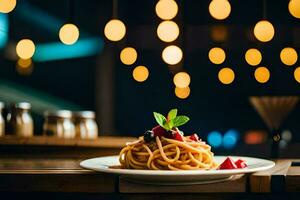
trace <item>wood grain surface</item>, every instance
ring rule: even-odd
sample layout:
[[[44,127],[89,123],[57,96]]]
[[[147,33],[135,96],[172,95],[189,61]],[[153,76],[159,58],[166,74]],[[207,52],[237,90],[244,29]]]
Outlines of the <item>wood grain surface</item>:
[[[255,173],[250,176],[250,191],[253,192],[270,192],[275,189],[280,188],[284,188],[284,186],[285,178],[291,165],[291,160],[276,160],[276,165],[272,168],[271,169]]]

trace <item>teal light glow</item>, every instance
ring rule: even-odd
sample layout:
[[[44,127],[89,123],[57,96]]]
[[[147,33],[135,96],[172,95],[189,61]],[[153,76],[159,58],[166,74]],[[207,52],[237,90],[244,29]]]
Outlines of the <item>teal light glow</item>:
[[[36,44],[36,50],[33,59],[36,62],[42,62],[49,61],[66,59],[82,57],[95,55],[101,53],[102,50],[104,45],[103,41],[101,38],[91,37],[92,38],[87,38],[78,40],[75,44],[71,45],[66,45],[60,42],[51,43],[43,44]]]
[[[239,138],[239,132],[237,130],[231,129],[229,130],[224,134],[223,141],[223,147],[227,149],[231,149],[232,148],[236,145]]]
[[[59,28],[64,24],[64,22],[58,18],[55,17],[40,9],[33,6],[26,2],[20,2],[16,8],[16,15],[22,20],[28,22],[28,23],[37,25],[39,28],[43,28],[49,31],[49,32],[53,32],[54,34],[58,33]]]
[[[5,47],[6,44],[8,40],[9,23],[8,16],[7,14],[0,13],[0,49],[4,47]]]
[[[213,131],[209,133],[207,137],[208,143],[212,146],[216,148],[220,147],[222,143],[222,136],[220,132],[216,131]]]
[[[65,21],[57,17],[52,15],[45,11],[39,8],[29,4],[28,2],[23,1],[17,4],[19,5],[16,7],[16,11],[15,11],[18,18],[30,24],[36,25],[38,27],[48,31],[53,34],[58,34],[58,33],[60,29],[65,23]],[[86,32],[80,29],[80,36],[87,37],[91,35]]]

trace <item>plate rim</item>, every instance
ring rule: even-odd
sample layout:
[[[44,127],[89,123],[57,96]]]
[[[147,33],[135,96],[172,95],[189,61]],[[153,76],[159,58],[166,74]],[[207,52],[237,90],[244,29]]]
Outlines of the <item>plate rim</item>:
[[[98,159],[105,159],[112,158],[116,159],[120,155],[112,155],[110,156],[104,156],[87,159],[84,160],[80,162],[80,166],[85,169],[93,170],[99,172],[114,174],[123,175],[153,176],[155,175],[162,176],[171,176],[194,175],[220,175],[241,174],[252,173],[269,169],[275,166],[275,162],[270,160],[265,159],[246,156],[214,156],[217,157],[221,157],[223,158],[230,157],[234,159],[240,158],[253,159],[262,161],[270,163],[266,166],[265,166],[254,168],[237,169],[219,170],[181,170],[177,171],[169,170],[142,170],[128,169],[124,169],[104,168],[87,166],[86,163]]]

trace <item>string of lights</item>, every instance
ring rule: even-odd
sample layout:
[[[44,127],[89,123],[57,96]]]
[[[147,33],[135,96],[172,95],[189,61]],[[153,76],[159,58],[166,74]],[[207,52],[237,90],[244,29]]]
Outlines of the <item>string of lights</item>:
[[[174,20],[178,13],[178,4],[173,0],[160,0],[156,3],[155,10],[156,15],[162,20],[157,27],[157,35],[159,39],[168,45],[162,51],[162,60],[170,66],[178,65],[183,59],[183,51],[178,45],[171,43],[177,40],[180,34],[180,29],[178,25]],[[257,47],[248,49],[245,53],[245,60],[249,65],[254,66],[254,77],[257,82],[262,83],[267,83],[271,75],[270,70],[265,66],[261,66],[263,59],[262,53]],[[104,34],[107,39],[112,42],[117,42],[123,39],[126,35],[126,27],[124,22],[118,18],[118,0],[113,0],[113,14],[112,19],[107,22],[104,28]],[[61,42],[67,45],[73,45],[78,41],[80,33],[79,28],[75,25],[74,18],[74,4],[73,0],[68,0],[69,17],[65,24],[60,29],[58,35]],[[255,24],[253,29],[253,33],[256,39],[263,44],[267,43],[273,40],[275,36],[275,30],[274,25],[267,19],[267,9],[266,0],[263,0],[263,6],[262,19]],[[22,38],[16,45],[16,53],[18,57],[17,66],[23,68],[28,68],[33,65],[32,58],[36,52],[34,40],[27,38]],[[222,21],[226,20],[231,15],[232,8],[229,0],[212,0],[208,6],[208,10],[210,14],[215,20]],[[179,72],[173,76],[173,82],[175,85],[175,93],[178,98],[186,99],[190,93],[189,87],[191,79],[190,75],[186,72]],[[279,56],[282,63],[287,66],[296,66],[298,59],[298,53],[293,47],[288,46],[281,49]],[[120,60],[125,65],[132,66],[138,61],[138,51],[133,47],[127,46],[120,51]],[[208,57],[211,62],[216,65],[223,65],[226,60],[226,51],[222,48],[217,46],[210,49],[208,53]],[[226,66],[222,66],[218,73],[218,78],[221,83],[226,84],[231,84],[235,78],[235,73],[231,67]],[[149,69],[145,66],[138,65],[132,70],[132,76],[136,81],[141,82],[147,80],[149,73]],[[290,14],[294,18],[300,19],[300,0],[290,0],[287,7]],[[17,4],[17,0],[8,0],[6,1],[0,1],[0,12],[7,14],[13,11]],[[296,67],[294,71],[294,78],[300,84],[300,67]]]

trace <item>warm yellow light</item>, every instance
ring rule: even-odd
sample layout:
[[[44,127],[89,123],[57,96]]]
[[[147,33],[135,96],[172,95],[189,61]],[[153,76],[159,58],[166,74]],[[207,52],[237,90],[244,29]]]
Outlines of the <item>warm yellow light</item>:
[[[300,67],[297,67],[294,71],[294,77],[297,82],[300,83]]]
[[[0,13],[8,13],[10,12],[15,8],[16,4],[16,0],[0,0]]]
[[[69,45],[71,45],[75,43],[78,40],[79,36],[79,30],[76,25],[72,24],[66,24],[62,26],[59,31],[59,37],[62,43]]]
[[[245,58],[246,62],[250,65],[255,66],[259,65],[262,59],[262,56],[259,50],[254,48],[251,48],[250,50],[249,48],[245,54]]]
[[[211,49],[210,50],[208,55],[211,62],[215,64],[220,64],[224,62],[226,57],[225,51],[221,48],[217,47],[215,47]]]
[[[265,20],[261,20],[255,25],[254,29],[254,33],[255,37],[260,41],[265,42],[271,41],[274,36],[275,31],[273,26],[269,21]]]
[[[209,5],[209,12],[213,18],[218,19],[216,20],[221,20],[225,19],[229,16],[231,11],[231,7],[230,3],[226,0],[212,0],[210,4]]]
[[[190,94],[190,89],[189,87],[181,88],[175,87],[175,94],[178,98],[182,99],[186,99]]]
[[[35,50],[35,46],[33,42],[29,39],[23,39],[19,41],[16,47],[16,52],[19,57],[23,59],[27,59],[31,58],[34,54]]]
[[[171,21],[164,21],[160,23],[157,29],[157,34],[160,40],[164,41],[165,42],[171,42],[177,39],[177,38],[179,34],[179,28],[177,24],[175,22]]]
[[[104,29],[104,33],[107,39],[111,40],[112,41],[118,41],[122,39],[125,36],[126,32],[126,28],[123,22],[117,19],[112,19],[114,20],[111,20],[106,24]]]
[[[282,49],[280,53],[280,58],[282,62],[286,65],[290,66],[295,64],[297,61],[298,57],[297,53],[295,49],[290,47],[285,47],[287,48]]]
[[[123,49],[120,54],[120,59],[123,64],[128,65],[132,65],[137,59],[137,52],[134,48],[130,47],[127,47]]]
[[[26,68],[30,67],[30,66],[32,63],[31,57],[30,59],[25,59],[19,58],[17,62],[17,65],[22,68]]]
[[[224,84],[229,84],[233,82],[235,78],[235,75],[233,70],[229,68],[225,67],[227,68],[223,68],[219,71],[218,76],[219,81]]]
[[[265,83],[269,80],[270,76],[270,74],[269,70],[265,67],[258,67],[255,71],[254,75],[257,82],[258,81],[260,83]]]
[[[166,62],[168,64],[173,65],[178,64],[182,59],[183,55],[182,51],[178,46],[172,45],[167,47],[163,50],[162,55],[162,57],[165,63]]]
[[[174,76],[173,81],[176,87],[181,88],[185,88],[189,86],[191,80],[189,74],[185,72],[180,72],[178,73]]]
[[[132,76],[133,74],[133,77],[136,81],[141,82],[145,81],[147,79],[149,75],[149,71],[148,71],[147,67],[143,66],[137,66],[133,71]]]
[[[155,10],[158,17],[164,20],[168,20],[172,19],[176,16],[178,11],[178,7],[177,3],[173,0],[159,0],[156,5]]]
[[[290,0],[289,5],[288,3],[288,7],[290,14],[296,18],[300,18],[300,0]]]
[[[16,72],[17,70],[18,74],[23,75],[30,75],[33,71],[33,64],[31,59],[23,59],[19,58],[16,65]]]

